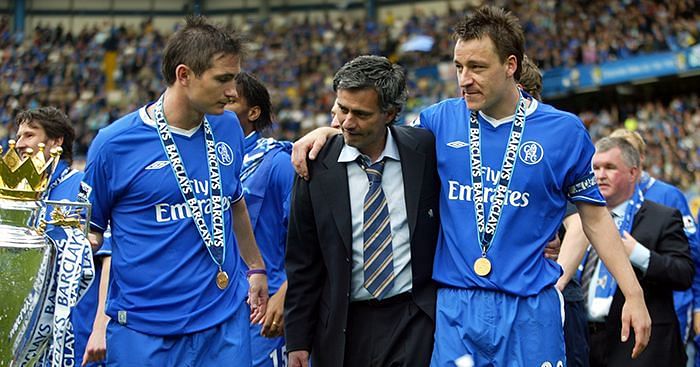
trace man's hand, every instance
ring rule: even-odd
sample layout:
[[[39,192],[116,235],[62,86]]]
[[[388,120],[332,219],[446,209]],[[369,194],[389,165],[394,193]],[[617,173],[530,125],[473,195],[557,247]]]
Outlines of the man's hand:
[[[693,328],[696,335],[700,335],[700,311],[697,311],[693,312]]]
[[[104,322],[97,322],[93,325],[93,329],[89,337],[83,357],[81,367],[89,364],[87,363],[104,361],[106,357],[106,327],[109,320],[106,316]]]
[[[304,350],[295,351],[289,352],[288,357],[288,367],[308,367],[309,352]]]
[[[319,152],[328,140],[328,138],[341,132],[337,129],[329,127],[320,127],[310,132],[298,140],[294,143],[291,157],[293,165],[297,174],[306,180],[309,179],[307,163],[306,164],[307,155],[309,160],[315,160]]]
[[[544,250],[544,256],[548,259],[555,261],[558,259],[561,247],[561,242],[557,233],[554,238],[549,242],[547,244]]]
[[[270,298],[267,307],[267,311],[263,320],[263,326],[260,334],[265,337],[272,338],[282,336],[284,331],[283,318],[284,303],[286,292],[286,281],[281,288]]]
[[[251,311],[250,318],[251,323],[261,323],[266,313],[268,298],[267,278],[265,274],[253,274],[248,277],[249,286],[248,303],[250,306]]]
[[[627,231],[624,231],[621,237],[624,246],[625,252],[627,255],[629,257],[637,244],[637,242],[635,238],[630,235]]]
[[[103,242],[103,234],[98,232],[90,231],[88,234],[87,238],[89,242],[93,252],[93,254],[97,252],[101,247]]]
[[[639,356],[648,344],[651,333],[651,321],[642,293],[634,297],[627,298],[622,310],[622,324],[621,341],[626,342],[629,340],[630,326],[634,329],[635,343],[631,356],[633,359]]]

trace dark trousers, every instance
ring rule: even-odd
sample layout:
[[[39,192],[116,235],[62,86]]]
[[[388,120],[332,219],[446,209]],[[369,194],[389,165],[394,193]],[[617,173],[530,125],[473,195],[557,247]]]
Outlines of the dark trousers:
[[[588,326],[589,331],[591,348],[590,353],[590,367],[608,367],[609,340],[607,334],[605,323],[590,322]]]
[[[434,321],[417,306],[409,293],[405,293],[382,301],[374,301],[354,302],[350,304],[348,319],[344,367],[370,367],[429,366],[432,352],[434,335]]]
[[[565,300],[565,315],[564,332],[567,362],[567,366],[572,367],[589,367],[589,340],[587,314],[585,303],[581,287],[575,279],[572,279],[562,292]]]
[[[625,343],[619,343],[620,328],[616,327],[612,332],[613,338],[609,337],[611,331],[606,329],[611,326],[606,323],[594,323],[590,322],[589,327],[591,352],[590,357],[590,367],[597,367],[637,366],[652,367],[660,366],[665,367],[686,366],[687,358],[677,324],[652,324],[652,333],[648,345],[637,359],[631,361],[630,357],[634,344],[634,332],[630,333],[630,339]]]

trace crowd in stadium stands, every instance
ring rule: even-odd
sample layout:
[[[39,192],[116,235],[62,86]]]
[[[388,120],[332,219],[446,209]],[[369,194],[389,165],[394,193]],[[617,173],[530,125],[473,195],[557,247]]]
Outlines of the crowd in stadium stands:
[[[298,21],[291,18],[281,22],[250,21],[241,27],[252,40],[250,55],[244,62],[244,68],[259,76],[270,89],[279,125],[276,136],[292,140],[304,131],[329,122],[329,109],[333,101],[330,78],[343,63],[360,54],[383,54],[408,68],[411,94],[404,119],[411,119],[411,111],[456,94],[454,81],[436,83],[436,77],[415,74],[422,67],[452,60],[451,27],[463,13],[461,8],[440,16],[417,11],[406,19],[388,13],[377,25],[349,17],[316,21]],[[162,33],[146,21],[139,27],[112,27],[100,24],[72,33],[59,26],[50,27],[36,26],[21,43],[11,31],[9,17],[2,17],[0,24],[0,144],[7,141],[14,116],[19,110],[52,104],[63,109],[76,124],[78,140],[76,156],[84,156],[96,131],[144,100],[153,100],[163,88],[160,78],[160,52],[169,33]],[[695,0],[681,0],[670,2],[646,0],[622,0],[613,2],[594,0],[583,3],[578,1],[503,2],[522,19],[527,36],[527,52],[543,70],[585,63],[597,63],[624,58],[648,52],[674,50],[696,44],[700,38],[700,14],[695,9]],[[642,131],[650,144],[649,167],[654,174],[687,189],[700,178],[699,136],[700,114],[696,95],[673,100],[670,104],[652,103],[584,112],[580,115],[590,127],[594,138],[621,124]],[[402,52],[400,47],[414,35],[430,36],[434,42],[429,52]],[[106,78],[102,66],[111,54],[115,61],[113,85]]]
[[[696,183],[700,181],[700,96],[696,94],[675,98],[667,104],[659,102],[648,102],[625,106],[621,108],[614,107],[597,111],[583,111],[579,115],[588,128],[593,140],[606,136],[616,128],[623,127],[629,130],[637,131],[642,135],[648,146],[644,167],[647,167],[653,177],[657,177],[685,189],[692,189],[698,193]]]

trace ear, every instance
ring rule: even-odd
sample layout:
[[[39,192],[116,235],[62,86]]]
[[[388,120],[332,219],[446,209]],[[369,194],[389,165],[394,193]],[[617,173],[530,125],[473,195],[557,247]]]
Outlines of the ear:
[[[514,77],[515,72],[516,72],[518,65],[518,61],[516,56],[515,55],[511,55],[509,56],[508,56],[505,62],[506,69],[506,73],[507,77]]]
[[[261,113],[261,109],[259,106],[255,106],[248,109],[248,121],[253,122],[257,120],[260,117]]]
[[[63,143],[64,139],[63,137],[59,137],[54,139],[49,139],[48,143],[56,147],[61,147]]]
[[[639,177],[641,173],[639,167],[631,167],[630,170],[632,176],[634,181],[636,181]]]
[[[183,64],[179,64],[176,68],[175,73],[176,79],[176,83],[178,83],[184,86],[186,86],[189,84],[189,80],[190,76],[193,76],[193,72],[190,68]]]
[[[389,125],[395,118],[397,114],[395,110],[395,109],[392,108],[392,110],[388,112],[385,113],[385,125]]]

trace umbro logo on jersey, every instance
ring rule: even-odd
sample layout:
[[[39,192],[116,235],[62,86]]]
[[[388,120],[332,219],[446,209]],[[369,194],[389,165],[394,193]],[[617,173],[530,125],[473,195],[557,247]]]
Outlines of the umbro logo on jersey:
[[[156,161],[151,164],[144,169],[146,170],[156,170],[160,169],[169,165],[169,161],[165,160],[166,161]]]
[[[458,141],[453,141],[446,144],[448,146],[453,148],[458,149],[468,146],[468,144],[462,141],[460,141],[456,140]]]

